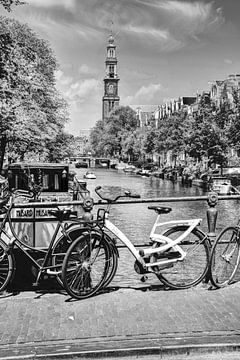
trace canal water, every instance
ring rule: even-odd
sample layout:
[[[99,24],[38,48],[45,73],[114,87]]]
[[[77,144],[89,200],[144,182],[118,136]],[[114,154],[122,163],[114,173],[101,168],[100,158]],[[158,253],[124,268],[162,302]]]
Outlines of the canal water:
[[[97,179],[86,180],[83,177],[87,169],[73,169],[77,174],[78,178],[87,182],[87,187],[96,202],[99,198],[94,190],[96,186],[102,186],[102,192],[107,194],[113,197],[127,190],[140,194],[142,199],[147,199],[173,197],[195,196],[208,195],[200,188],[195,186],[189,187],[182,187],[180,180],[174,183],[169,180],[164,180],[153,177],[144,177],[131,173],[127,173],[113,169],[93,169]],[[120,204],[112,206],[110,214],[110,220],[122,230],[130,239],[135,244],[143,244],[148,242],[150,232],[156,218],[156,213],[147,207],[152,203],[142,203],[140,204]],[[201,228],[204,232],[208,232],[206,213],[208,206],[207,201],[185,201],[183,202],[169,202],[160,203],[161,206],[167,206],[172,208],[172,212],[166,215],[162,215],[162,221],[181,219],[202,218]],[[118,271],[111,285],[123,287],[141,287],[144,285],[140,281],[141,275],[135,273],[134,268],[134,258],[127,250],[120,248],[120,254]],[[217,208],[218,212],[216,233],[219,233],[224,226],[237,223],[239,215],[240,200],[219,201]],[[160,283],[156,277],[151,275],[147,284],[155,285]],[[95,206],[95,212],[99,206]]]

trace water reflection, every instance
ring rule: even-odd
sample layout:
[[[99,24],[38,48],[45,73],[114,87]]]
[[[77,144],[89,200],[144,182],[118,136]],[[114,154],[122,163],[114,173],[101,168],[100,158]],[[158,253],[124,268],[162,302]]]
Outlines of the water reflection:
[[[180,182],[173,183],[168,180],[164,180],[153,177],[142,177],[138,175],[121,172],[116,170],[94,169],[97,179],[87,180],[87,186],[91,194],[95,201],[99,199],[94,190],[96,186],[100,185],[112,193],[114,186],[116,193],[123,189],[128,189],[141,195],[141,198],[147,199],[156,198],[174,197],[195,196],[206,195],[201,188],[193,186],[191,187],[183,187]],[[128,205],[122,204],[112,206],[111,216],[110,218],[131,240],[135,244],[147,243],[150,231],[156,217],[155,212],[148,210],[148,203],[143,204],[134,204]],[[172,212],[162,217],[163,221],[179,219],[198,218],[202,219],[201,227],[206,233],[208,229],[207,224],[206,211],[208,206],[206,201],[188,201],[184,202],[160,203],[172,208]],[[133,267],[134,258],[124,250],[120,250],[120,264],[118,273],[113,284],[121,282],[127,286],[133,286],[139,283],[139,275],[135,274]],[[224,226],[236,223],[239,215],[239,200],[233,200],[229,201],[225,200],[218,203],[217,234]],[[83,174],[87,171],[84,169],[74,169],[80,179],[83,179]],[[154,280],[157,284],[159,281],[154,276]]]

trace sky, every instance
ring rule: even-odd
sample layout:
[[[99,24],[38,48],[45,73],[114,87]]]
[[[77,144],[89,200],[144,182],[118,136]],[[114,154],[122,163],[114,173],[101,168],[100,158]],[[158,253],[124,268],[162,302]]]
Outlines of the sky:
[[[57,87],[69,105],[70,120],[66,127],[67,132],[77,135],[84,129],[91,129],[101,117],[102,113],[103,80],[105,73],[106,47],[110,31],[114,36],[117,49],[120,105],[160,105],[171,99],[176,99],[180,96],[195,96],[197,92],[209,91],[211,81],[226,79],[231,74],[240,74],[240,0],[184,0],[26,0],[28,5],[16,6],[10,14],[1,7],[0,14],[11,17],[29,25],[40,37],[48,41],[54,51],[60,67],[56,73]]]

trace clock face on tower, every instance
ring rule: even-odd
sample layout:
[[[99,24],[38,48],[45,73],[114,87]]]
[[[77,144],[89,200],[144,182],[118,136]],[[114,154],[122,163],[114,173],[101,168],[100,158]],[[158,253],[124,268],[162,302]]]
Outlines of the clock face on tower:
[[[114,86],[111,82],[108,86],[108,92],[109,94],[113,94],[114,92]]]

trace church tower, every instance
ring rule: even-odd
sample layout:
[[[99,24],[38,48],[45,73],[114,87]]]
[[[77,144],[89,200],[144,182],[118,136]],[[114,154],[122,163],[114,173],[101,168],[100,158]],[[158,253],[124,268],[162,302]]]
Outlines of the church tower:
[[[118,83],[119,79],[117,73],[117,67],[116,46],[114,43],[114,38],[111,33],[108,40],[107,49],[107,55],[105,63],[106,69],[106,74],[104,78],[104,95],[102,99],[102,121],[109,117],[110,113],[118,107],[119,107],[119,101],[120,99],[118,95]]]

